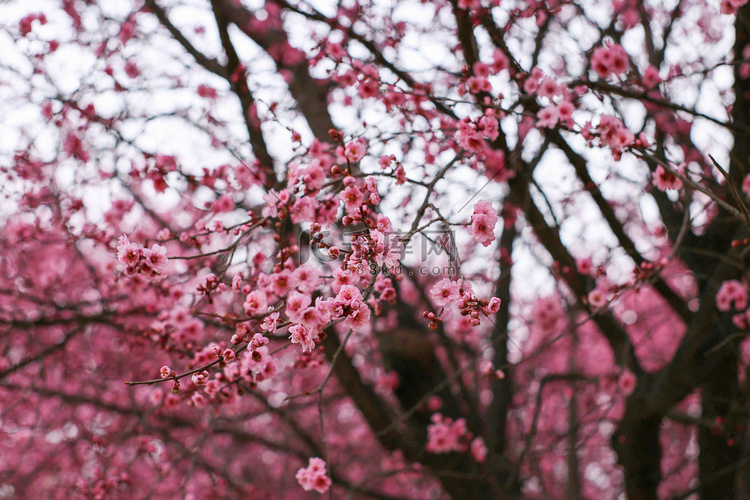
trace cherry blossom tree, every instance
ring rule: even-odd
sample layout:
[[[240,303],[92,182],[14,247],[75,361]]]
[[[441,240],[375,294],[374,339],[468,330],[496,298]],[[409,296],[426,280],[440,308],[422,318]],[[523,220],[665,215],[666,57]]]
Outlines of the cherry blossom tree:
[[[0,145],[0,494],[4,498],[450,498],[743,498],[750,494],[750,371],[747,253],[750,243],[750,8],[745,0],[648,1],[490,0],[411,1],[183,0],[8,0],[3,2],[0,73],[3,129]]]

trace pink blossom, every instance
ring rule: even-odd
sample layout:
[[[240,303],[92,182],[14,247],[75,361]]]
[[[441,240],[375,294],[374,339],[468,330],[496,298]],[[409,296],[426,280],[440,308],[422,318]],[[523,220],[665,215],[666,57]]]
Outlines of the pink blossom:
[[[193,383],[197,386],[203,386],[207,384],[209,375],[209,371],[204,370],[193,374],[191,378]]]
[[[578,272],[584,275],[589,275],[593,268],[593,263],[591,258],[584,258],[576,260],[576,267]]]
[[[382,374],[377,377],[376,382],[376,387],[379,392],[383,392],[388,393],[393,391],[398,388],[400,380],[399,377],[398,372],[392,371],[387,372],[389,373]]]
[[[197,93],[200,97],[208,99],[217,99],[217,93],[215,89],[206,85],[200,84],[197,89]]]
[[[660,164],[657,168],[653,176],[652,182],[656,188],[662,191],[665,191],[669,189],[680,189],[682,186],[682,180],[672,173],[667,171]]]
[[[311,352],[315,347],[315,341],[319,335],[313,333],[313,331],[306,327],[300,324],[295,324],[289,327],[290,339],[293,344],[299,344],[302,348],[302,352]]]
[[[363,204],[364,198],[363,194],[360,189],[356,186],[348,186],[340,193],[339,197],[343,200],[346,209],[348,213],[356,212],[360,209]]]
[[[607,115],[602,115],[598,126],[599,138],[602,144],[609,146],[612,150],[615,159],[619,160],[623,149],[627,146],[631,145],[635,139],[634,134],[628,130],[622,122],[618,118]]]
[[[272,189],[267,193],[262,196],[264,203],[262,213],[263,217],[276,217],[278,214],[278,206],[279,200],[277,191]]]
[[[272,274],[270,277],[270,290],[276,295],[280,297],[284,295],[290,288],[290,281],[292,281],[291,273],[287,268],[277,273]]]
[[[444,278],[431,287],[430,294],[434,304],[438,307],[444,307],[450,303],[457,301],[460,297],[460,283],[456,281],[452,281],[447,278]]]
[[[292,321],[299,322],[302,312],[311,304],[312,300],[309,295],[294,291],[288,296],[285,312],[286,316]]]
[[[344,154],[347,160],[354,163],[359,162],[365,155],[365,146],[359,141],[352,141],[347,144],[344,151]]]
[[[559,119],[558,111],[555,106],[549,106],[541,109],[537,114],[537,126],[541,128],[552,128],[558,123]]]
[[[717,308],[721,311],[729,311],[732,307],[733,302],[736,310],[744,310],[747,306],[747,298],[748,292],[747,285],[736,280],[728,280],[723,282],[716,296],[716,300]]]
[[[268,338],[259,333],[255,333],[252,338],[248,345],[248,350],[255,351],[268,344],[270,341]]]
[[[721,0],[720,9],[722,14],[731,15],[736,14],[739,9],[746,4],[748,0]]]
[[[357,283],[359,277],[349,269],[338,268],[333,271],[334,282],[332,285],[333,292],[338,294],[341,289],[344,285],[349,285]]]
[[[397,236],[392,233],[383,233],[377,230],[371,230],[371,239],[376,243],[374,259],[377,266],[384,266],[388,269],[392,269],[398,266],[403,254],[403,246]]]
[[[326,179],[325,173],[318,161],[308,166],[302,173],[302,179],[308,189],[312,191],[321,189]]]
[[[496,74],[508,68],[509,63],[507,57],[501,50],[496,48],[493,52],[493,58],[492,71]]]
[[[459,130],[458,137],[460,146],[472,152],[480,152],[484,149],[486,144],[480,132],[474,128],[468,128],[463,131]]]
[[[471,224],[469,232],[474,236],[474,238],[485,246],[489,246],[495,238],[494,231],[495,226],[498,220],[498,215],[490,203],[484,200],[479,200],[474,207],[474,213],[471,218]]]
[[[560,94],[560,88],[554,78],[550,77],[546,77],[542,79],[537,90],[537,95],[549,98],[550,99]]]
[[[589,304],[592,308],[597,309],[604,307],[607,303],[607,291],[605,287],[600,284],[595,289],[590,292],[587,297]]]
[[[312,330],[318,329],[324,325],[325,321],[319,310],[315,307],[310,306],[304,309],[299,315],[299,320],[300,324]]]
[[[481,463],[485,461],[488,453],[488,450],[482,438],[478,437],[471,441],[470,449],[472,457],[474,458],[476,462]]]
[[[485,116],[480,119],[479,124],[478,130],[482,133],[484,137],[489,139],[493,141],[498,138],[499,134],[499,123],[496,117],[489,116]]]
[[[119,262],[129,267],[135,267],[143,254],[143,249],[134,243],[131,243],[126,235],[122,235],[119,239],[119,244],[117,250],[117,257]]]
[[[560,303],[560,299],[554,296],[538,299],[532,310],[531,315],[534,323],[544,331],[548,332],[553,330],[565,314]]]
[[[572,127],[573,125],[572,115],[575,109],[574,105],[568,101],[564,100],[559,102],[556,106],[557,114],[559,118],[560,122],[564,123],[567,127]]]
[[[501,304],[501,299],[497,297],[492,297],[489,301],[488,305],[487,305],[485,313],[488,314],[493,314],[499,312]]]
[[[249,316],[259,316],[266,312],[268,307],[266,295],[263,291],[256,290],[248,294],[244,303],[243,306],[245,313]]]
[[[489,92],[493,89],[490,83],[487,79],[482,77],[472,76],[467,81],[467,87],[469,92],[473,94],[477,94],[481,92]]]
[[[151,249],[144,249],[143,254],[143,258],[144,264],[150,268],[154,273],[159,274],[161,273],[166,262],[166,248],[158,244],[153,244]]]
[[[359,83],[357,90],[359,95],[362,99],[373,98],[378,96],[379,90],[379,85],[377,81],[370,78],[367,78]]]
[[[478,61],[473,64],[472,68],[474,75],[485,78],[490,76],[490,67],[486,64]]]
[[[235,208],[235,203],[231,196],[232,195],[223,195],[214,202],[212,207],[213,211],[217,213],[228,212]]]
[[[648,66],[643,74],[642,80],[644,84],[647,88],[652,88],[657,86],[662,81],[659,75],[658,69],[653,66]]]
[[[295,287],[302,292],[311,292],[317,289],[319,280],[320,272],[310,264],[306,263],[296,269],[292,273],[292,279]]]
[[[386,233],[392,230],[392,225],[390,219],[386,216],[382,214],[377,214],[376,225],[377,230]]]
[[[601,78],[605,78],[612,74],[624,74],[628,69],[629,59],[627,53],[621,45],[617,44],[609,44],[594,50],[591,60],[592,67]]]
[[[744,179],[742,184],[742,188],[741,188],[746,197],[750,198],[750,174],[748,174]]]
[[[124,70],[128,77],[132,78],[136,78],[142,73],[135,62],[130,60],[125,63]]]
[[[478,242],[482,243],[484,246],[488,246],[495,239],[494,230],[494,224],[490,223],[490,218],[484,215],[476,215],[472,217],[472,222],[470,228],[470,232]]]
[[[261,323],[260,327],[264,331],[269,332],[273,332],[276,330],[277,322],[280,316],[278,312],[274,312],[265,317]]]
[[[497,222],[498,218],[497,213],[492,205],[489,201],[484,200],[480,200],[475,203],[474,208],[474,214],[485,215],[490,219],[493,224]]]
[[[360,290],[356,286],[350,285],[343,285],[339,291],[336,297],[336,301],[345,305],[351,305],[352,302],[357,301],[362,301],[362,296]]]
[[[620,375],[618,382],[618,386],[627,397],[634,391],[637,383],[637,378],[631,371],[626,369]]]
[[[311,222],[315,220],[316,200],[310,196],[303,196],[298,198],[297,198],[291,209],[291,218],[293,223],[306,222]]]
[[[369,324],[371,316],[371,310],[365,305],[360,306],[362,307],[357,308],[354,312],[347,316],[344,321],[344,325],[353,330],[356,331],[362,330],[364,328]]]

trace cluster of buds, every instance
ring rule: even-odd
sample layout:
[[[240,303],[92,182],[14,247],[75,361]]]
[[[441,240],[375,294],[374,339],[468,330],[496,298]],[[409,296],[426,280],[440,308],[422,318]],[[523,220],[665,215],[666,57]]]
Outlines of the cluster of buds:
[[[483,299],[479,299],[472,295],[464,294],[464,296],[459,300],[458,305],[462,316],[470,316],[470,322],[471,326],[476,326],[480,325],[480,313],[487,315],[497,313],[500,307],[501,301],[498,297],[494,297],[489,300]]]
[[[346,215],[342,220],[343,225],[350,225],[359,220],[363,212],[367,212],[370,210],[364,210],[367,204],[375,206],[379,205],[381,200],[374,177],[368,177],[364,183],[360,184],[355,177],[350,176],[346,176],[343,181],[344,188],[339,194],[339,198],[344,204]]]
[[[228,363],[233,362],[236,358],[236,350],[229,348],[223,349],[218,345],[212,345],[212,353],[222,361],[218,364],[222,369]]]
[[[210,300],[210,293],[215,290],[219,293],[225,292],[226,288],[226,284],[222,283],[212,272],[203,278],[200,285],[197,288],[197,292],[200,294],[204,294],[209,297],[209,303],[213,303]]]
[[[247,349],[249,351],[252,358],[256,362],[262,359],[260,348],[266,345],[271,341],[261,333],[252,333],[246,323],[240,323],[237,328],[236,333],[232,336],[231,341],[234,345],[244,342],[248,344]],[[230,362],[236,358],[236,352],[232,349],[226,349],[221,355],[226,362]],[[227,355],[227,351],[231,351],[229,358]]]
[[[633,273],[634,275],[634,280],[636,285],[645,282],[653,276],[659,273],[669,262],[667,258],[663,258],[655,262],[644,262],[634,269]]]
[[[492,378],[500,380],[505,378],[505,373],[500,369],[495,369],[495,368],[491,361],[486,360],[482,360],[479,366],[479,373],[483,376],[487,378]]]
[[[323,365],[324,362],[322,356],[321,358],[321,353],[323,349],[323,346],[321,346],[321,350],[317,350],[310,352],[304,352],[298,355],[295,359],[293,366],[294,369],[316,368]]]
[[[320,223],[316,222],[312,224],[310,231],[310,239],[311,237],[310,246],[312,247],[316,246],[320,249],[327,249],[329,257],[334,260],[338,258],[341,254],[341,250],[335,246],[329,244],[322,241],[324,236],[321,232],[322,228]]]
[[[293,244],[291,245],[282,247],[276,254],[277,263],[274,265],[273,272],[278,273],[283,270],[283,266],[281,263],[285,262],[289,259],[299,255],[300,250],[299,245]],[[276,237],[280,234],[274,234],[274,240],[280,241],[280,237],[277,239]]]
[[[423,317],[429,320],[428,327],[432,330],[437,330],[439,323],[442,323],[442,318],[436,315],[432,312],[425,311],[423,314]]]

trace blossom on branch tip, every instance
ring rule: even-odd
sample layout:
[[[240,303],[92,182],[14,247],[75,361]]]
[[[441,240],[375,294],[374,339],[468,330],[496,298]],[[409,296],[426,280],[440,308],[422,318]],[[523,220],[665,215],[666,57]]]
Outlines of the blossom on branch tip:
[[[308,467],[299,469],[295,476],[296,479],[302,488],[306,491],[314,490],[321,494],[326,492],[331,487],[331,480],[326,473],[326,462],[320,458],[314,457],[309,459]]]

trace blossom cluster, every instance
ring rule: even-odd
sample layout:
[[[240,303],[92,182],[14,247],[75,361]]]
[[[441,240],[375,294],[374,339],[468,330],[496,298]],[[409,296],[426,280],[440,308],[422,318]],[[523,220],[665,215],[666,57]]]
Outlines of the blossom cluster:
[[[461,418],[454,420],[439,413],[434,413],[431,417],[431,424],[427,427],[428,435],[428,442],[426,446],[426,450],[431,453],[440,453],[463,452],[469,450],[473,457],[478,462],[482,462],[486,459],[487,453],[487,449],[481,437],[473,438],[472,432],[469,432],[465,419]]]
[[[480,323],[480,313],[486,315],[494,314],[498,312],[502,301],[498,297],[493,297],[489,300],[483,299],[478,299],[474,293],[470,283],[466,282],[462,283],[445,278],[434,284],[430,290],[430,296],[436,306],[440,308],[444,308],[451,303],[456,303],[461,315],[470,317],[469,322],[471,326],[478,326]],[[435,329],[440,319],[433,313],[425,311],[424,316],[431,321],[430,328]]]
[[[629,59],[625,50],[620,44],[614,44],[605,45],[594,50],[591,60],[592,67],[601,78],[605,78],[613,74],[619,75],[627,72],[629,63]]]
[[[285,313],[290,320],[294,322],[289,328],[291,342],[301,346],[303,352],[310,352],[314,349],[316,341],[322,340],[323,328],[333,320],[342,319],[345,326],[354,330],[361,329],[369,323],[371,313],[359,289],[353,285],[345,285],[340,288],[336,297],[325,299],[317,298],[314,306],[309,295],[293,292],[287,301]]]
[[[474,206],[474,212],[471,218],[470,232],[476,240],[486,247],[490,245],[495,240],[494,229],[498,220],[498,216],[491,203],[484,200],[479,200]]]
[[[151,249],[144,248],[134,243],[130,242],[126,235],[122,235],[119,239],[119,243],[117,249],[117,258],[120,263],[126,266],[125,271],[128,276],[139,273],[147,277],[155,277],[162,274],[166,261],[166,248],[158,244],[153,244]]]
[[[439,413],[436,413],[431,416],[431,424],[427,427],[428,435],[428,442],[426,448],[428,452],[435,453],[440,453],[461,452],[467,450],[468,442],[467,436],[470,436],[465,419],[461,418],[454,420]]]
[[[602,146],[607,146],[611,149],[615,159],[619,160],[624,149],[634,143],[635,139],[634,135],[624,124],[619,118],[608,115],[601,115],[599,119],[599,124],[595,130],[590,122],[586,123],[583,127],[581,133],[584,138],[591,142],[597,136]]]
[[[499,124],[496,114],[491,110],[487,110],[485,114],[478,118],[473,120],[467,117],[460,120],[457,125],[458,129],[457,134],[459,145],[466,150],[475,153],[484,154],[489,147],[484,139],[495,140],[499,135]]]
[[[299,469],[296,474],[295,477],[302,488],[306,491],[316,490],[319,493],[324,493],[331,487],[331,479],[327,476],[326,469],[326,462],[320,458],[314,457],[309,459],[308,467]]]

